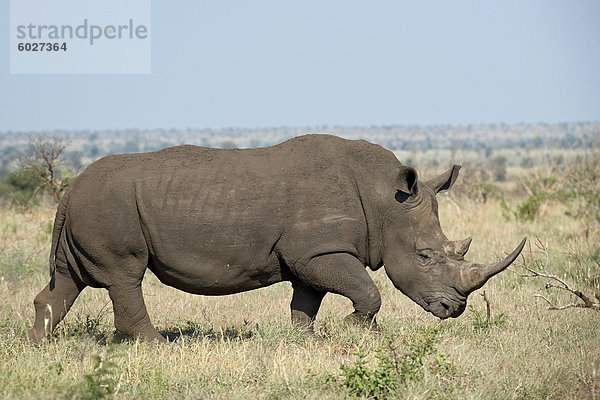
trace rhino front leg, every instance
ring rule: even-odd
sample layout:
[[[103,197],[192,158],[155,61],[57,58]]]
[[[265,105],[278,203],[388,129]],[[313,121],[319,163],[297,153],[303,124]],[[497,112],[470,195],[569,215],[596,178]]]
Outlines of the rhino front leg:
[[[326,291],[319,291],[307,286],[300,282],[296,281],[292,282],[293,290],[293,295],[291,303],[291,314],[292,322],[299,327],[307,330],[311,332],[313,331],[313,323]]]
[[[335,253],[314,257],[306,264],[293,269],[302,282],[318,291],[325,292],[330,292],[342,295],[348,298],[352,301],[355,311],[346,317],[347,321],[364,325],[376,329],[375,317],[381,306],[381,297],[378,289],[367,272],[365,266],[355,257],[348,253]]]
[[[38,342],[45,337],[51,334],[56,325],[63,319],[80,293],[86,285],[70,270],[66,273],[56,272],[53,279],[34,299],[35,313],[35,320],[33,326],[28,333],[28,339],[33,342]]]
[[[141,286],[141,282],[136,284],[128,285],[124,283],[109,287],[109,295],[113,304],[115,327],[120,331],[134,338],[139,338],[151,342],[166,342],[165,338],[157,331],[151,323],[143,298]]]

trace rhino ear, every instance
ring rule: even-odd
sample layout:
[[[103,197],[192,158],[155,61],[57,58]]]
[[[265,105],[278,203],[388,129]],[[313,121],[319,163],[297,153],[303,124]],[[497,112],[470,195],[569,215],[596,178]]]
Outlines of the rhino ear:
[[[460,165],[454,165],[451,169],[443,173],[437,177],[426,182],[431,186],[435,193],[438,193],[442,191],[449,190],[454,184],[458,177],[459,171],[461,167]]]
[[[416,186],[418,178],[416,170],[414,168],[406,166],[401,166],[396,182],[396,189],[408,195],[414,194],[416,190]]]

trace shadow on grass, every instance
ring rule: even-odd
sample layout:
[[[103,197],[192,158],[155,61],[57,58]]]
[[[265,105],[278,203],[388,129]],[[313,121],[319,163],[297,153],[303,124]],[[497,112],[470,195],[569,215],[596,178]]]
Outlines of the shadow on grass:
[[[222,328],[207,327],[190,321],[189,321],[183,326],[158,331],[171,342],[176,341],[183,337],[188,338],[207,339],[211,341],[237,341],[250,339],[256,335],[256,332],[250,328],[248,324],[241,326],[229,326]]]
[[[235,326],[218,329],[188,325],[190,326],[180,328],[176,327],[159,331],[170,343],[175,342],[183,338],[192,339],[205,339],[213,342],[230,341],[238,341],[251,339],[257,333],[244,326],[236,327]],[[78,329],[72,330],[68,329],[59,334],[54,334],[55,337],[73,337],[88,338],[95,342],[99,345],[104,346],[111,343],[116,344],[135,342],[134,338],[115,329],[112,334],[107,331],[98,330],[90,331],[85,331]]]
[[[175,321],[172,326],[159,329],[159,333],[171,343],[183,340],[207,340],[211,342],[227,342],[244,341],[259,338],[260,340],[275,341],[285,340],[291,343],[302,343],[307,339],[322,340],[326,338],[296,327],[291,324],[268,324],[262,325],[246,322],[242,324],[221,327],[210,324],[203,324],[193,321]],[[101,345],[135,342],[134,338],[110,327],[100,321],[100,317],[92,318],[85,316],[63,326],[59,332],[55,332],[55,337],[87,338]]]
[[[238,327],[233,326],[221,329],[217,329],[197,326],[191,324],[185,327],[175,327],[159,331],[170,343],[175,342],[183,338],[192,339],[206,339],[214,342],[227,341],[238,341],[251,339],[257,333],[244,326]],[[106,331],[89,331],[85,332],[77,331],[65,332],[65,336],[77,337],[86,337],[103,346],[110,343],[117,344],[135,342],[134,338],[115,329],[112,335]]]

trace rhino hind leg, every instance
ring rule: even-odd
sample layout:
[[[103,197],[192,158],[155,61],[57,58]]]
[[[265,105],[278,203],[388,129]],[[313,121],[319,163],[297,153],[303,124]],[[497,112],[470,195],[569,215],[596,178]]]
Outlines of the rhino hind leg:
[[[113,305],[115,327],[121,332],[126,334],[136,339],[141,339],[150,342],[156,342],[163,343],[167,341],[156,329],[151,322],[144,302],[140,280],[137,284],[128,285],[125,283],[116,284],[108,288]]]
[[[313,323],[320,306],[323,298],[326,293],[325,291],[319,291],[307,286],[300,282],[296,281],[292,282],[293,290],[293,294],[291,304],[291,318],[293,323],[297,326],[303,329],[307,329],[309,332],[313,332]]]
[[[54,329],[65,316],[80,293],[87,286],[70,270],[66,273],[62,273],[57,270],[54,277],[38,295],[34,298],[35,316],[35,320],[33,326],[28,333],[28,339],[35,343],[50,335]]]
[[[355,311],[346,317],[346,321],[360,324],[369,327],[376,328],[375,317],[381,306],[381,299],[379,291],[366,270],[365,266],[355,257],[348,253],[335,253],[314,257],[305,265],[293,271],[301,280],[317,290],[324,292],[330,292],[342,295],[348,298],[352,301]],[[294,287],[294,296],[297,291]]]

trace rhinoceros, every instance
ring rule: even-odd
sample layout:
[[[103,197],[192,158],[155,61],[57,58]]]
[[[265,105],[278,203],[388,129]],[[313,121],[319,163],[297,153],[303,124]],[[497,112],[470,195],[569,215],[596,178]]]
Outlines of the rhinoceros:
[[[271,147],[252,149],[216,149],[185,145],[148,153],[112,155],[94,162],[73,181],[58,206],[53,229],[50,259],[50,283],[33,299],[37,316],[28,337],[35,342],[49,334],[65,315],[81,291],[87,286],[107,289],[113,305],[115,327],[125,334],[148,341],[166,341],[151,323],[144,302],[141,285],[147,268],[163,283],[190,293],[205,295],[226,295],[264,287],[286,280],[292,284],[291,321],[310,331],[324,295],[329,291],[351,299],[355,311],[346,319],[373,326],[381,304],[380,293],[366,269],[384,268],[395,287],[427,311],[440,318],[458,317],[465,309],[468,295],[496,274],[508,267],[522,251],[526,238],[503,260],[483,266],[464,260],[472,238],[450,242],[440,227],[436,194],[454,185],[461,167],[457,165],[428,182],[419,180],[415,169],[402,165],[391,151],[362,140],[348,140],[328,135],[305,135]]]

